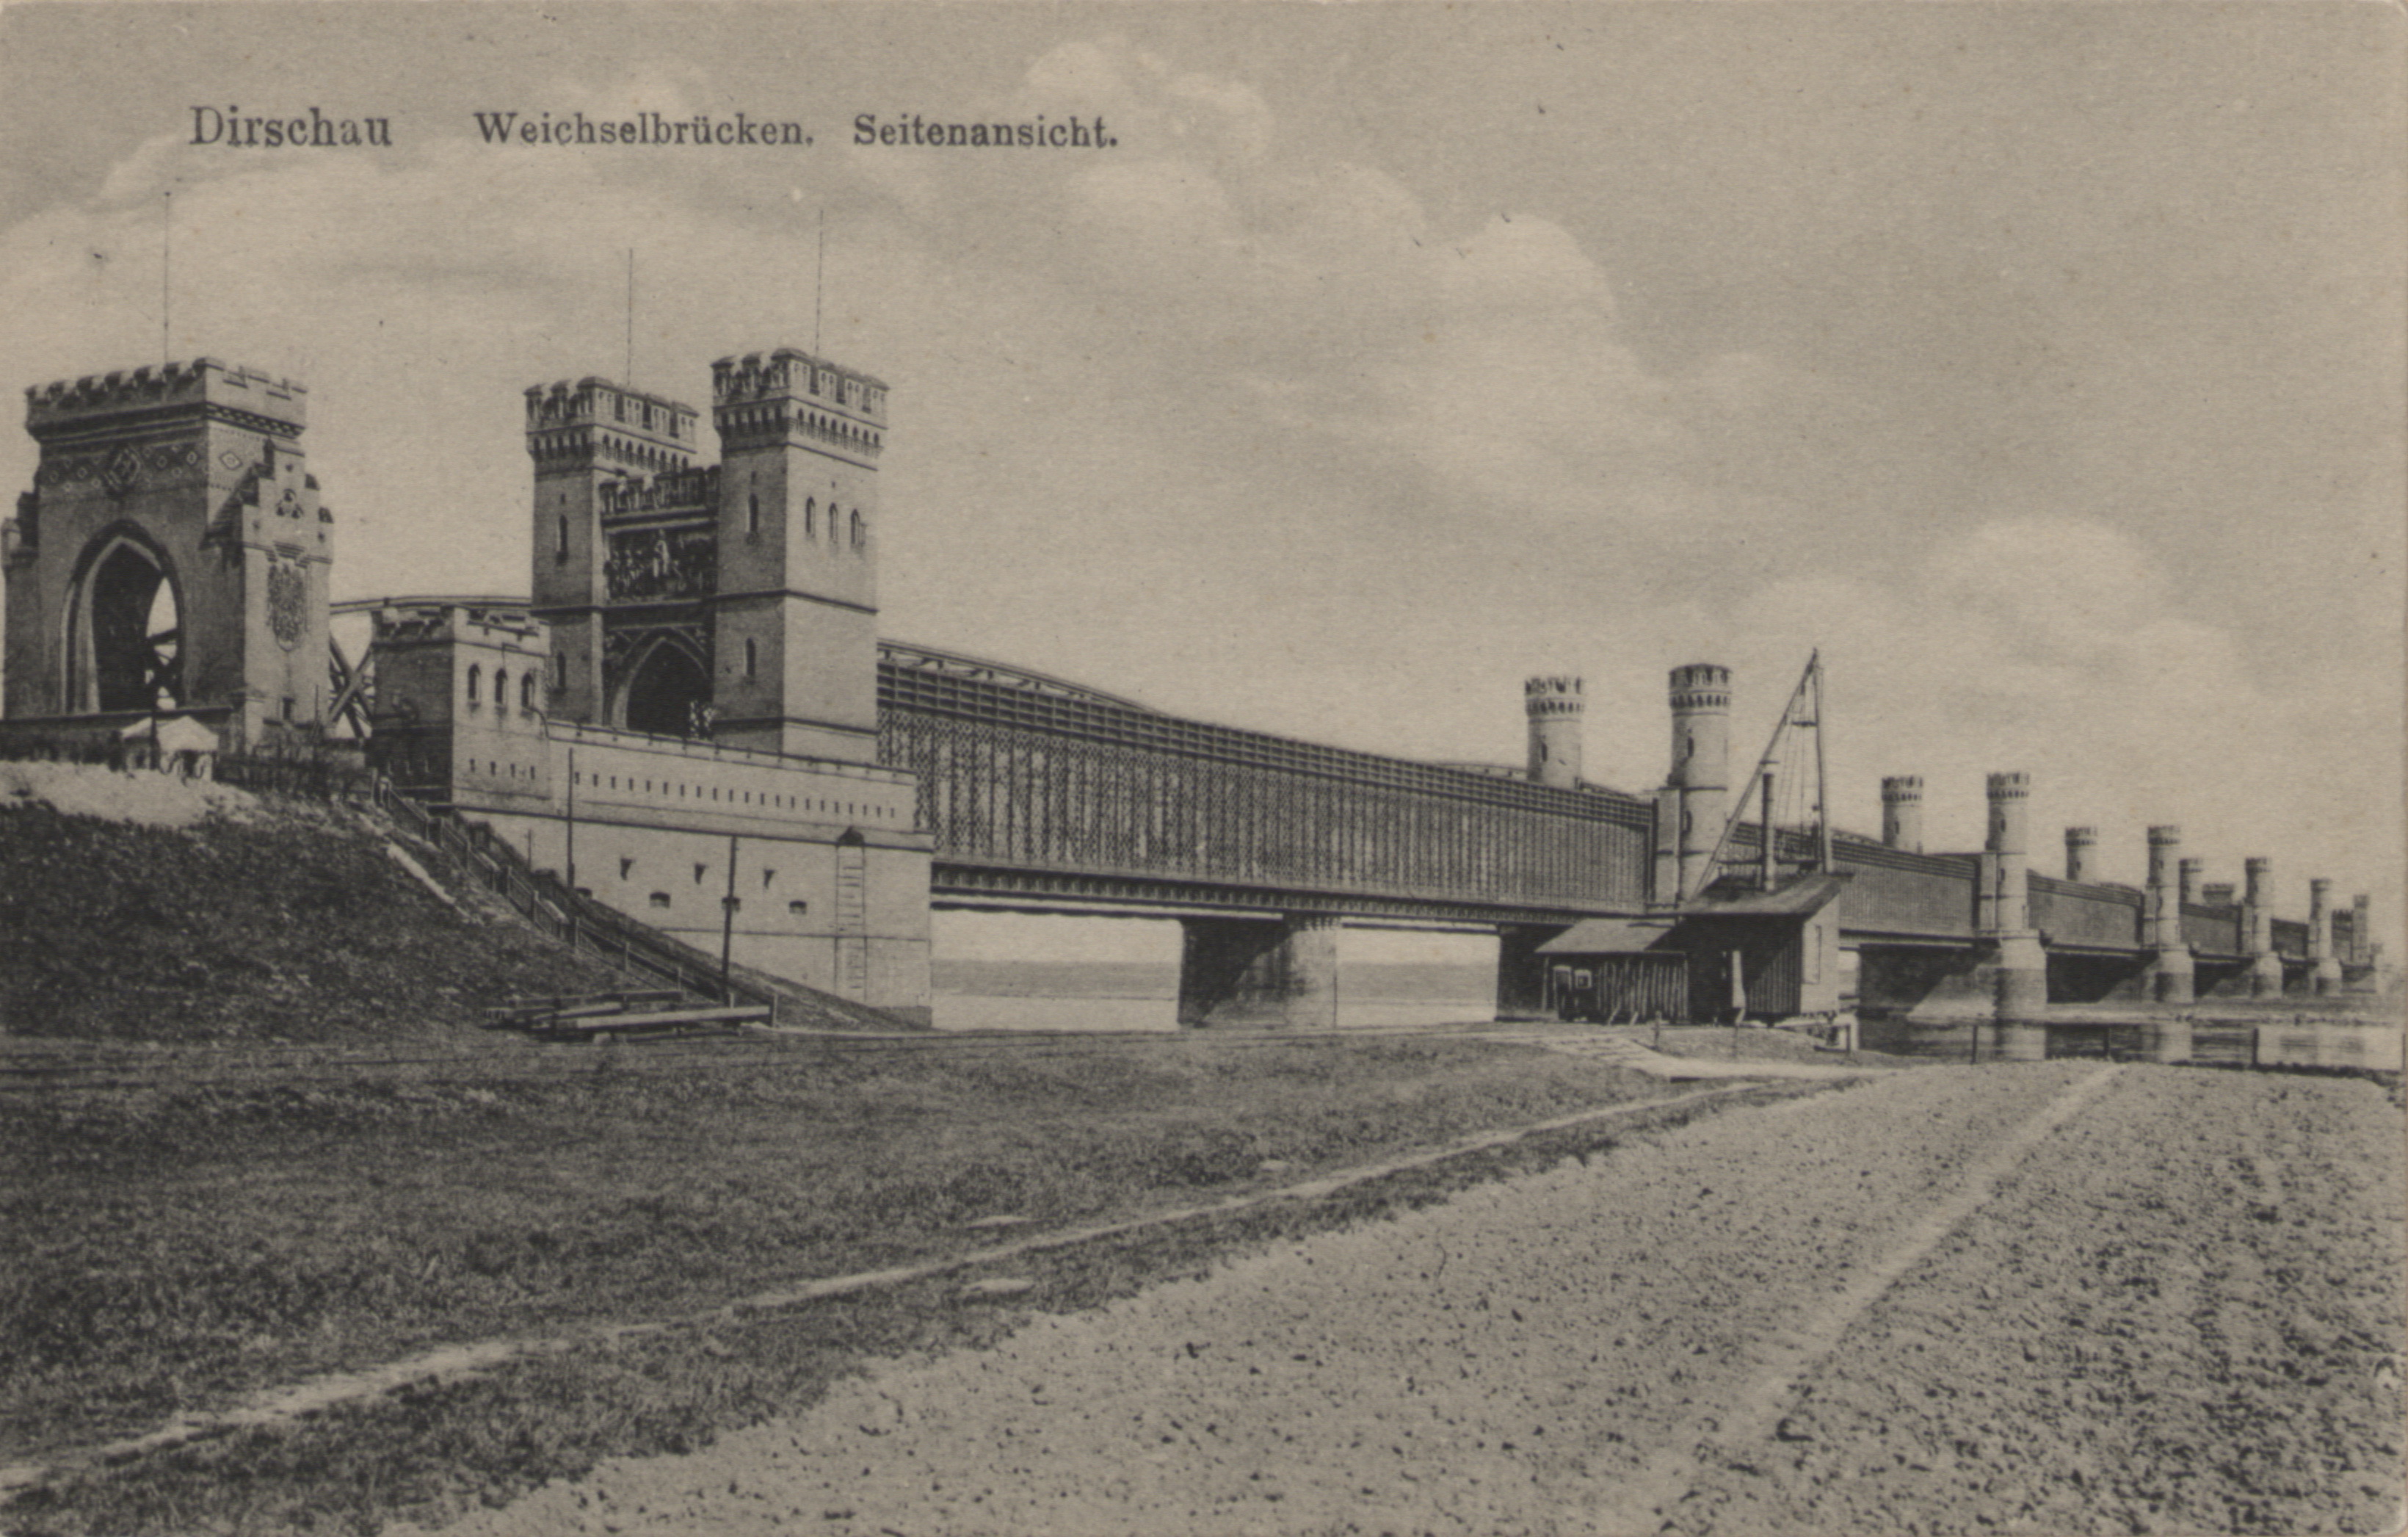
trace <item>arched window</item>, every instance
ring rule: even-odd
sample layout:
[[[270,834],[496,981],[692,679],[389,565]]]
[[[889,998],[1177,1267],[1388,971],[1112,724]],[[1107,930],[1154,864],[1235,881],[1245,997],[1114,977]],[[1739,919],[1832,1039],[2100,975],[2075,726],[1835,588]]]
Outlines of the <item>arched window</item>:
[[[522,710],[533,713],[537,708],[534,693],[537,674],[531,669],[522,675],[520,686],[520,706]]]
[[[743,643],[743,676],[748,679],[755,678],[757,670],[757,643],[754,639],[747,638]]]
[[[746,530],[748,534],[758,534],[760,527],[760,499],[757,492],[748,494],[748,506]]]
[[[807,497],[806,504],[805,532],[807,538],[816,538],[815,514],[815,498]]]
[[[481,670],[479,666],[471,665],[466,672],[466,702],[473,707],[480,702],[481,677]]]
[[[556,562],[565,562],[568,555],[569,522],[566,513],[562,513],[557,520],[555,552]]]
[[[850,524],[851,544],[856,552],[864,547],[864,524],[860,511],[856,509],[852,511]]]
[[[494,679],[494,696],[497,713],[507,713],[509,706],[509,676],[506,670],[497,668]]]

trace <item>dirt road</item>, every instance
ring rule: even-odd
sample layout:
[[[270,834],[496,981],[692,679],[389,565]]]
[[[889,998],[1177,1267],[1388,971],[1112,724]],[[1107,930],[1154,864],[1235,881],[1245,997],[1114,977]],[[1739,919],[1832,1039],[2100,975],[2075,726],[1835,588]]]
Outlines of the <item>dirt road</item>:
[[[452,1530],[478,1533],[870,1533],[2375,1531],[2398,1527],[2402,1504],[2402,1165],[2400,1113],[2369,1083],[2172,1069],[2059,1063],[1899,1072],[1860,1087],[1698,1123],[1547,1174],[1468,1192],[1442,1207],[1283,1248],[1082,1316],[1039,1319],[996,1350],[890,1368],[840,1387],[809,1415],[733,1435],[696,1456],[615,1463]]]

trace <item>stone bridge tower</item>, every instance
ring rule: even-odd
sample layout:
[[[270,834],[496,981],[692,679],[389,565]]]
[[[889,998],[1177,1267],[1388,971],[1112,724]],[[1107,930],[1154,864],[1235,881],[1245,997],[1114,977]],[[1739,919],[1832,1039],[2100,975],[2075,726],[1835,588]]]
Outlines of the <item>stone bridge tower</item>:
[[[881,524],[876,474],[886,429],[886,384],[875,379],[790,348],[720,359],[713,366],[713,418],[723,445],[717,525],[714,686],[720,739],[734,745],[829,759],[871,763],[876,757],[877,553]]]
[[[194,715],[219,731],[225,749],[256,751],[280,736],[320,726],[328,699],[327,575],[332,554],[331,519],[302,457],[307,396],[303,385],[207,358],[28,389],[26,427],[41,447],[34,490],[21,496],[4,538],[7,601],[6,714],[12,724],[108,725],[167,710]]]
[[[535,477],[531,613],[547,624],[553,642],[552,711],[563,718],[677,736],[693,734],[696,707],[709,704],[709,600],[711,580],[709,473],[695,470],[698,415],[691,407],[592,377],[526,390],[525,432]]]
[[[1718,664],[1696,663],[1671,669],[1668,680],[1672,728],[1670,768],[1664,786],[1657,792],[1656,834],[1653,901],[1657,907],[1671,907],[1702,887],[1725,824],[1728,790],[1727,761],[1731,670]]]
[[[714,364],[711,420],[720,440],[721,463],[697,464],[697,412],[690,407],[593,377],[526,391],[526,438],[535,467],[533,615],[547,624],[555,647],[551,710],[559,718],[807,757],[867,763],[876,760],[878,466],[886,428],[885,383],[790,348],[720,359]]]

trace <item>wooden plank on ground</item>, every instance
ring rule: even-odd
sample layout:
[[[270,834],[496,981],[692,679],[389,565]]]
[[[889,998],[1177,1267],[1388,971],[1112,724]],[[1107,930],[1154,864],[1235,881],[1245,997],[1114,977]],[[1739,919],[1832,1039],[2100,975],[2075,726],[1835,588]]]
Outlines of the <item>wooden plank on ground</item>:
[[[543,1033],[577,1033],[581,1034],[767,1022],[773,1011],[767,1005],[754,1005],[688,1010],[617,1013],[565,1018],[556,1026],[538,1027]]]

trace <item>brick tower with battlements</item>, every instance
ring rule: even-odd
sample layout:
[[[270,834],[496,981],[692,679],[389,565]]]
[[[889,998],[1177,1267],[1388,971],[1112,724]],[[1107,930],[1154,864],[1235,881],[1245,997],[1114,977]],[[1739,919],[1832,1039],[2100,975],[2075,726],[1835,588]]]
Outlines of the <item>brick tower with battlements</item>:
[[[720,359],[713,365],[713,416],[721,438],[714,677],[719,735],[733,745],[833,759],[872,763],[876,754],[877,548],[880,520],[876,472],[886,429],[885,383],[792,349]]]
[[[680,736],[693,734],[693,704],[709,702],[709,625],[716,471],[693,467],[699,448],[697,413],[691,407],[591,377],[526,390],[525,434],[535,476],[531,612],[548,625],[553,647],[552,711],[562,718]]]
[[[525,429],[535,472],[533,615],[548,625],[553,640],[552,713],[559,718],[804,757],[864,763],[875,760],[877,463],[884,442],[886,386],[880,381],[789,348],[715,362],[711,412],[723,462],[698,465],[695,409],[595,378],[529,389]]]
[[[329,702],[327,574],[332,556],[332,518],[302,457],[307,393],[300,384],[208,358],[29,388],[25,424],[41,448],[34,482],[0,538],[7,589],[7,717],[10,730],[94,730],[166,711],[190,715],[217,729],[223,749],[259,751],[280,740],[314,737]]]

